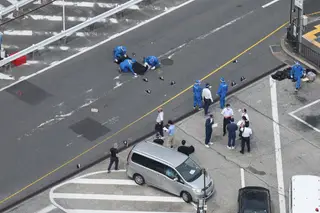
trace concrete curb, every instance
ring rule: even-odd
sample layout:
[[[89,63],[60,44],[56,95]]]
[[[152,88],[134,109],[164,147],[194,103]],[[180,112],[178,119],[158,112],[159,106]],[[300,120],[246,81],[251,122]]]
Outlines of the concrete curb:
[[[316,71],[320,74],[320,68],[317,68],[317,67],[313,65],[304,58],[300,56],[299,55],[292,52],[285,46],[285,42],[286,42],[284,37],[282,39],[281,37],[281,41],[280,44],[281,48],[285,53],[286,54],[290,57],[294,59],[296,61],[298,61],[310,68],[315,70]]]

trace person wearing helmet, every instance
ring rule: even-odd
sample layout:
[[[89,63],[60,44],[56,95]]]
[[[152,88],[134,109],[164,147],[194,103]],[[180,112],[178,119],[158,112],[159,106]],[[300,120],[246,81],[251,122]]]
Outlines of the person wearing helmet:
[[[116,63],[120,63],[124,61],[126,57],[127,58],[128,57],[126,53],[127,53],[127,50],[125,46],[119,46],[115,47],[113,51],[114,61]]]
[[[135,59],[125,59],[124,61],[120,63],[120,70],[118,71],[123,72],[125,73],[130,71],[136,78],[137,74],[134,72],[133,68],[133,64],[137,62],[136,61]]]
[[[225,105],[225,100],[228,90],[228,86],[225,81],[223,77],[222,78],[221,76],[220,81],[221,82],[218,89],[217,94],[220,98],[220,108],[223,109]]]
[[[194,109],[197,108],[199,109],[202,108],[202,90],[201,85],[200,87],[201,82],[200,80],[196,80],[196,81],[193,87],[194,103]]]
[[[300,89],[301,83],[301,79],[303,76],[304,69],[303,68],[297,61],[291,68],[290,75],[291,79],[296,82],[295,88],[296,87],[295,91],[299,91],[297,90]]]
[[[160,63],[158,58],[155,56],[149,56],[145,58],[144,59],[144,66],[148,68],[148,69],[152,69],[153,70],[159,67],[160,67]]]

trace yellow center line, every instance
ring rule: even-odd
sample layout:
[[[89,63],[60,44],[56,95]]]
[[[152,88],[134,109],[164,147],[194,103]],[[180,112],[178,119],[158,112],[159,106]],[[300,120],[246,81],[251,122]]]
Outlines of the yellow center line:
[[[118,131],[111,135],[107,137],[95,145],[88,149],[71,159],[64,163],[60,166],[51,171],[33,182],[7,197],[0,201],[0,205],[1,204],[12,198],[42,180],[74,161],[82,156],[87,153],[94,149],[98,146],[104,143],[130,127],[144,118],[154,112],[159,108],[167,104],[192,88],[193,85],[190,85],[190,86],[180,92],[166,101],[150,111],[131,123],[127,125]],[[281,29],[286,25],[289,23],[287,22],[286,22],[264,37],[243,51],[226,62],[219,67],[212,71],[200,80],[202,81],[206,79],[225,67],[241,56],[249,51],[273,35]],[[320,14],[320,11],[319,11],[309,14],[310,15],[315,15]]]

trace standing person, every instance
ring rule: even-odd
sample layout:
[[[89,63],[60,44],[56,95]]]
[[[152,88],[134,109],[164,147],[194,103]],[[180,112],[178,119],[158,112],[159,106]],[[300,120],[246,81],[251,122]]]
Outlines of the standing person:
[[[193,87],[194,103],[194,109],[199,108],[197,109],[201,109],[202,107],[202,90],[201,85],[200,87],[201,82],[200,80],[196,80],[196,81]]]
[[[118,144],[116,143],[114,143],[113,148],[110,149],[110,160],[108,168],[108,173],[110,173],[112,165],[113,165],[114,162],[115,164],[115,170],[119,170],[118,169],[119,158],[117,157],[118,149]]]
[[[236,125],[234,122],[234,118],[232,118],[231,117],[230,122],[227,126],[228,134],[228,143],[227,148],[229,149],[233,149],[235,148],[235,144],[236,132],[238,129],[237,123]]]
[[[246,116],[243,115],[241,119],[238,123],[237,125],[239,126],[239,136],[241,140],[243,128],[245,127],[249,127],[249,121],[248,121]]]
[[[157,132],[162,136],[160,137],[164,137],[163,130],[163,125],[164,113],[162,108],[159,108],[158,110],[158,114],[157,116],[155,128],[156,132]]]
[[[252,129],[246,126],[244,128],[243,126],[242,132],[241,145],[241,149],[240,153],[244,154],[244,148],[246,144],[247,147],[247,151],[249,152],[251,151],[250,144],[250,137],[252,134]]]
[[[226,127],[230,122],[230,120],[234,114],[233,115],[233,110],[231,108],[229,103],[228,105],[227,103],[226,108],[223,109],[221,113],[222,114],[224,118],[223,119],[223,136],[227,135],[226,134]]]
[[[2,48],[3,35],[2,32],[0,32],[0,51]]]
[[[244,108],[245,109],[241,109],[238,111],[242,114],[241,115],[242,120],[244,120],[246,124],[247,122],[249,128],[249,117],[246,109]],[[243,119],[243,115],[244,117],[247,119]]]
[[[214,121],[213,116],[213,114],[210,114],[209,118],[206,119],[205,126],[205,145],[208,149],[210,144],[211,145],[214,143],[210,142],[212,134]]]
[[[225,81],[223,77],[222,78],[221,76],[220,81],[221,82],[218,89],[217,94],[220,98],[220,108],[223,109],[225,105],[225,100],[228,90],[228,86]]]
[[[204,102],[204,111],[205,117],[208,113],[208,111],[209,107],[213,101],[211,92],[210,90],[211,86],[207,83],[205,87],[202,92],[202,98]]]
[[[300,89],[301,83],[301,79],[303,76],[303,72],[304,70],[302,66],[297,62],[296,61],[295,65],[292,66],[290,73],[290,75],[294,82],[295,80],[296,82],[295,88],[296,87],[295,91],[298,91]]]
[[[174,139],[175,130],[175,126],[172,120],[169,120],[168,122],[169,126],[167,132],[168,130],[168,138],[167,143],[170,148],[173,148],[174,147],[175,137]]]

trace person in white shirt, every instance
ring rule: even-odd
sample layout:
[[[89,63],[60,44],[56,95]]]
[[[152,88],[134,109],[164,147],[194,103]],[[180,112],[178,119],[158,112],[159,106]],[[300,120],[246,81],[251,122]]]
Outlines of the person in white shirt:
[[[208,113],[208,111],[209,107],[213,101],[211,92],[210,90],[211,86],[207,83],[205,87],[202,91],[202,98],[204,102],[204,111],[205,117]]]
[[[241,117],[245,116],[246,117],[246,121],[249,125],[249,117],[246,109],[245,108],[241,110],[240,108],[239,112],[241,113]]]
[[[159,108],[158,111],[157,119],[156,120],[155,131],[159,133],[162,136],[160,137],[164,137],[163,129],[163,125],[164,113],[162,108]]]
[[[246,126],[242,128],[241,146],[241,149],[240,153],[244,154],[244,148],[246,144],[247,148],[248,153],[249,152],[251,151],[250,146],[250,138],[252,134],[252,132],[251,128],[247,127],[247,125],[244,125]]]
[[[226,127],[228,123],[229,125],[231,118],[232,118],[234,114],[233,115],[233,110],[231,109],[230,104],[227,104],[225,108],[222,110],[221,114],[222,114],[224,118],[223,119],[223,136],[227,135],[226,134]]]

